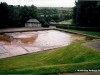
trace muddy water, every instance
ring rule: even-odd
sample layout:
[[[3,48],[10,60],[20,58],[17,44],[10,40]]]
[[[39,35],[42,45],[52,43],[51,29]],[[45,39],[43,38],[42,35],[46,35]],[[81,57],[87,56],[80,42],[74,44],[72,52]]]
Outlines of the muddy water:
[[[45,31],[37,31],[33,32],[35,31],[27,32],[21,32],[7,33],[3,34],[5,35],[0,36],[1,39],[0,40],[0,58],[4,58],[14,56],[25,54],[35,52],[46,50],[47,50],[60,47],[67,45],[68,45],[73,41],[79,39],[83,39],[83,36],[75,35],[59,31],[53,30],[47,30]],[[7,37],[5,38],[3,38],[6,34]]]
[[[71,39],[72,35],[71,34],[58,31],[54,30],[48,30],[46,31],[29,32],[25,32],[17,33],[19,32],[15,33],[5,33],[8,35],[13,37],[16,41],[14,42],[12,39],[12,43],[18,43],[18,41],[21,46],[22,44],[25,45],[29,45],[41,48],[46,50],[47,49],[55,48],[64,46],[70,44],[72,41],[72,37]]]
[[[71,43],[71,34],[58,31],[52,30],[48,30],[50,31],[40,31],[36,32],[38,33],[38,36],[36,40],[35,41],[34,43],[33,41],[33,45],[43,47],[59,47],[67,45]]]

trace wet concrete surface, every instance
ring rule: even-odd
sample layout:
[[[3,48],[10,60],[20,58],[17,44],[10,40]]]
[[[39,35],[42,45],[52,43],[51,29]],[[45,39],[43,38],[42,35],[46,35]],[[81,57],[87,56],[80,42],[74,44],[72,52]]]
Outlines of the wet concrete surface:
[[[6,41],[4,41],[5,39],[2,41],[0,41],[0,58],[3,58],[15,56],[24,54],[28,54],[29,53],[41,51],[48,50],[55,48],[56,48],[68,45],[73,41],[76,39],[81,38],[81,35],[80,37],[75,35],[74,36],[71,34],[55,30],[47,30],[43,31],[37,31],[25,32],[21,32],[7,33],[3,34],[10,37],[10,42]]]
[[[3,34],[6,35],[10,37],[14,37],[8,41],[10,41],[12,42],[4,41],[5,39],[2,41],[0,41],[0,58],[3,58],[15,56],[29,53],[41,51],[50,49],[60,47],[64,45],[66,45],[70,43],[70,39],[71,35],[69,33],[68,35],[64,33],[57,31],[52,30],[48,31],[44,31],[30,32],[21,32],[7,33]],[[38,37],[35,37],[36,35]],[[28,40],[27,41],[27,42],[24,41]],[[31,38],[32,37],[34,38]],[[35,38],[35,41],[34,39]],[[65,40],[66,39],[68,40]]]

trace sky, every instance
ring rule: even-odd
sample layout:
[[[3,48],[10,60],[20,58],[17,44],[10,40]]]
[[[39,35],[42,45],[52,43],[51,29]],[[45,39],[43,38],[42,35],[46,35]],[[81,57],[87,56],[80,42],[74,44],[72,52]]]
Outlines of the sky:
[[[34,5],[38,7],[74,7],[75,5],[75,0],[0,0],[0,2],[5,2],[9,5],[22,5],[20,6],[26,5],[31,6],[29,5]]]

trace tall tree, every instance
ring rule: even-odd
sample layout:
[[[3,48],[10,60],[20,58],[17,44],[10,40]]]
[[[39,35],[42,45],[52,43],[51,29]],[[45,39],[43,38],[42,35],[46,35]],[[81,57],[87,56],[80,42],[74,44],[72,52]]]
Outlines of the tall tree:
[[[0,28],[4,28],[6,24],[6,26],[8,26],[9,18],[9,8],[7,4],[5,3],[0,3]]]
[[[74,8],[73,21],[77,26],[88,27],[100,27],[100,13],[99,15],[100,11],[100,7],[99,3],[98,5],[99,1],[90,1],[86,0],[82,1],[84,0],[79,0],[76,2],[76,6]]]
[[[11,5],[7,5],[7,3],[0,3],[0,28],[16,27],[23,27],[24,26],[26,21],[31,18],[38,18],[38,12],[37,7],[33,6],[35,5],[29,6],[19,6],[21,5],[15,6]]]

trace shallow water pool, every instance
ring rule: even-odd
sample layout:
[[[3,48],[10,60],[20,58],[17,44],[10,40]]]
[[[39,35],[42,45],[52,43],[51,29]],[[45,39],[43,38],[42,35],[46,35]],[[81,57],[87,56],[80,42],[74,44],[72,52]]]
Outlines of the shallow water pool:
[[[46,50],[47,50],[60,47],[67,45],[68,45],[73,41],[77,39],[84,38],[81,36],[72,34],[59,31],[55,30],[46,30],[44,31],[38,31],[22,32],[6,33],[4,35],[8,36],[10,42],[4,41],[5,40],[1,41],[0,42],[0,53],[1,51],[0,56],[0,58],[4,58],[14,56],[25,54],[35,52]]]

